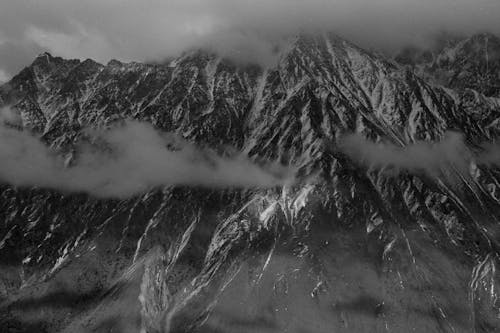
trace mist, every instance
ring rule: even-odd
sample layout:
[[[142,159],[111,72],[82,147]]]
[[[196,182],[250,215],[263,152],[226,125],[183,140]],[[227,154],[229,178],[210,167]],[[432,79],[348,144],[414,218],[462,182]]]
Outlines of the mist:
[[[81,192],[103,198],[124,198],[136,195],[161,186],[182,185],[215,188],[267,188],[283,185],[293,179],[291,169],[276,164],[264,166],[257,165],[244,156],[222,157],[212,152],[200,149],[188,143],[174,139],[171,135],[157,131],[150,124],[134,121],[127,121],[123,124],[105,130],[89,129],[86,134],[90,135],[92,142],[75,147],[74,159],[65,159],[54,152],[34,135],[15,126],[20,120],[17,115],[8,108],[3,108],[0,113],[0,160],[0,181],[16,186],[49,188],[69,192]]]
[[[57,0],[27,1],[3,1],[0,5],[0,68],[4,77],[15,73],[39,53],[46,51],[67,58],[91,58],[104,63],[114,58],[125,61],[158,61],[175,56],[188,49],[200,47],[212,49],[224,56],[244,62],[257,62],[265,65],[272,61],[277,47],[286,39],[299,32],[332,31],[365,47],[392,50],[409,44],[418,45],[427,43],[430,36],[439,31],[449,31],[465,35],[486,30],[500,35],[500,2],[496,0],[377,0],[251,0],[150,0],[144,1],[122,0]]]
[[[437,177],[455,172],[465,175],[469,174],[471,163],[493,167],[500,167],[500,144],[496,142],[486,142],[479,145],[480,149],[474,151],[467,146],[461,133],[450,131],[445,133],[442,139],[436,142],[420,141],[404,146],[397,145],[390,142],[373,142],[358,134],[351,134],[341,137],[337,143],[337,149],[348,157],[359,166],[369,169],[382,170],[390,174],[397,174],[401,172],[407,172],[415,174],[425,174],[431,177]]]

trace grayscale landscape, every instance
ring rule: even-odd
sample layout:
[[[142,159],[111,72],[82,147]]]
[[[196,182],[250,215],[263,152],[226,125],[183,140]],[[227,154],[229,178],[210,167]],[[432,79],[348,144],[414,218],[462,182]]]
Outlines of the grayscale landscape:
[[[55,1],[15,1],[0,2],[0,333],[179,333],[288,332],[292,333],[355,332],[500,332],[500,135],[500,3],[495,0],[351,1],[246,0]]]

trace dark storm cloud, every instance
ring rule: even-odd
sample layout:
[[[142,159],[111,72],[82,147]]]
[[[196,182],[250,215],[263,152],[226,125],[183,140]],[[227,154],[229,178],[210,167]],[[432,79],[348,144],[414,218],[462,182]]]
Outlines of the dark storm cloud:
[[[428,35],[438,30],[448,30],[467,34],[486,30],[500,34],[500,1],[496,0],[269,0],[98,0],[77,1],[73,0],[18,0],[0,2],[0,13],[0,69],[11,74],[18,71],[24,59],[46,49],[62,57],[91,58],[104,62],[114,58],[125,60],[157,60],[175,55],[190,47],[209,47],[227,56],[244,61],[268,63],[273,59],[273,50],[283,37],[303,30],[332,30],[367,47],[393,48],[405,44],[423,43]],[[7,45],[16,45],[17,49],[22,51],[19,59],[5,53],[18,53]]]

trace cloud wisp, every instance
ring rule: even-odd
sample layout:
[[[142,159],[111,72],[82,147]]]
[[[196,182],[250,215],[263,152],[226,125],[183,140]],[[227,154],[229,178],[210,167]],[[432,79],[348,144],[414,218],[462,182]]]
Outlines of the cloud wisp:
[[[92,135],[99,147],[95,143],[77,146],[74,160],[69,167],[66,161],[29,132],[20,130],[12,126],[16,121],[15,115],[4,108],[0,121],[4,125],[0,126],[0,180],[15,186],[28,187],[34,186],[72,192],[84,192],[98,197],[125,198],[145,192],[155,187],[175,185],[198,186],[214,188],[269,188],[283,185],[293,179],[290,169],[277,165],[259,166],[242,156],[232,158],[220,156],[214,153],[201,150],[188,143],[176,143],[175,149],[167,149],[167,145],[172,144],[172,140],[146,123],[127,121],[123,125],[100,131],[92,130]]]
[[[441,141],[437,142],[417,142],[403,147],[392,143],[382,142],[375,142],[368,140],[359,134],[351,134],[343,136],[337,144],[337,148],[357,164],[367,168],[378,169],[384,169],[388,171],[395,172],[406,171],[414,173],[425,173],[432,176],[435,176],[451,165],[461,171],[467,170],[469,163],[473,157],[472,153],[464,143],[462,135],[456,132],[447,132]]]
[[[337,149],[358,165],[369,169],[382,170],[390,174],[397,174],[401,172],[407,172],[415,174],[425,174],[431,177],[447,176],[450,181],[454,179],[453,174],[458,172],[462,177],[470,174],[472,163],[492,167],[500,167],[500,145],[497,141],[480,144],[480,150],[474,151],[467,146],[461,133],[448,131],[440,141],[434,142],[420,141],[404,146],[386,142],[374,142],[367,139],[360,134],[351,134],[341,137],[337,143]]]

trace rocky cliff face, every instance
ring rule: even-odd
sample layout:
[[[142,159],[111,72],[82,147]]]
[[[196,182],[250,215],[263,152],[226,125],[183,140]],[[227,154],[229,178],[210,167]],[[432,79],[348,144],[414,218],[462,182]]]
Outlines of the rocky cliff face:
[[[449,129],[463,133],[470,148],[498,139],[500,112],[498,38],[485,34],[466,39],[419,64],[401,64],[364,50],[333,35],[296,37],[281,54],[275,67],[240,66],[203,51],[190,52],[166,64],[121,63],[114,60],[103,66],[91,60],[66,60],[44,53],[0,89],[0,105],[8,105],[21,115],[23,129],[38,133],[47,145],[77,163],[76,144],[85,138],[85,128],[113,126],[126,118],[149,122],[160,130],[174,132],[195,143],[227,154],[229,146],[257,161],[269,160],[296,165],[299,181],[292,186],[270,190],[216,190],[177,187],[159,188],[127,200],[97,199],[85,194],[70,194],[38,188],[15,188],[6,184],[0,188],[0,291],[2,312],[0,326],[5,332],[237,332],[371,332],[375,331],[494,332],[500,328],[499,278],[496,272],[499,258],[500,173],[496,168],[472,165],[468,173],[451,166],[434,176],[416,172],[393,173],[360,166],[335,147],[338,137],[352,131],[374,141],[384,141],[403,146],[419,141],[439,141]]]
[[[427,80],[439,84],[461,91],[468,89],[473,89],[487,96],[494,96],[498,97],[500,90],[499,62],[500,56],[500,38],[494,35],[487,33],[482,33],[465,39],[451,38],[446,41],[440,41],[434,49],[429,49],[409,48],[404,50],[396,56],[396,60],[401,63],[409,65],[416,68]]]

